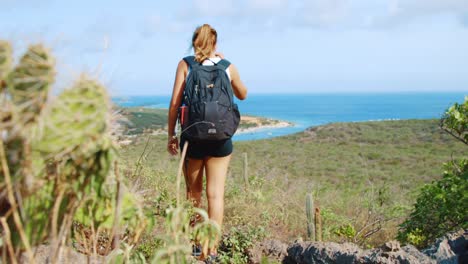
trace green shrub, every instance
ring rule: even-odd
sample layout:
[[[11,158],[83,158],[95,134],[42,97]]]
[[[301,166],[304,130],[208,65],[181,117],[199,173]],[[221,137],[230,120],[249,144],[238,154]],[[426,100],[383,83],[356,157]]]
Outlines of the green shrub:
[[[460,104],[456,103],[448,109],[444,115],[441,120],[440,126],[447,132],[458,139],[468,145],[468,96],[466,96],[464,103]]]
[[[263,227],[255,227],[247,226],[243,228],[237,228],[233,227],[227,235],[223,236],[219,250],[221,262],[224,263],[239,264],[248,263],[248,257],[247,250],[252,247],[256,241],[261,241],[265,236],[265,231]]]
[[[453,160],[445,165],[445,170],[443,174],[443,178],[423,187],[417,199],[417,201],[410,216],[405,222],[400,225],[400,229],[398,235],[398,239],[402,241],[411,243],[419,247],[423,247],[434,241],[436,238],[456,229],[468,227],[468,160],[462,159],[457,161]],[[440,122],[440,127],[445,131],[467,145],[468,143],[468,95],[462,104],[456,103],[446,111]]]
[[[334,233],[338,236],[343,237],[350,239],[354,238],[355,237],[357,232],[356,231],[355,227],[349,223],[344,225],[343,225],[336,229]]]
[[[146,260],[150,259],[154,255],[156,251],[164,246],[164,240],[151,234],[152,235],[147,235],[142,238],[139,244],[135,247],[136,252],[140,252],[144,256]]]
[[[459,161],[453,161],[445,164],[445,170],[442,179],[433,182],[423,187],[411,214],[409,218],[400,226],[398,237],[400,241],[414,244],[419,247],[424,247],[446,233],[461,228],[468,228],[468,160],[464,159]]]

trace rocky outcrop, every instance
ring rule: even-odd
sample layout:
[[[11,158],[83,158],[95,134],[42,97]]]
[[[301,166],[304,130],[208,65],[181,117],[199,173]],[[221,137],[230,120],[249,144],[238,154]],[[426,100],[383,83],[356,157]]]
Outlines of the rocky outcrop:
[[[402,263],[406,264],[433,263],[435,264],[436,262],[418,250],[418,249],[411,245],[400,247],[400,243],[396,241],[386,242],[382,247],[370,250],[365,251],[360,257],[356,263],[364,263],[369,264],[374,263],[391,264]],[[391,246],[388,245],[391,244]]]
[[[399,241],[391,241],[386,243],[380,247],[368,250],[363,250],[356,245],[351,243],[340,244],[332,242],[305,242],[301,241],[288,245],[279,241],[273,240],[264,241],[256,246],[249,253],[251,263],[260,263],[263,257],[280,261],[285,264],[300,264],[331,263],[348,264],[346,263],[371,264],[377,263],[384,264],[416,264],[425,263],[430,264],[434,263],[451,264],[455,264],[468,263],[468,233],[464,230],[449,234],[437,240],[432,246],[427,249],[420,251],[412,245],[408,245],[401,247]]]
[[[331,242],[309,242],[295,243],[288,248],[288,255],[283,261],[283,263],[290,264],[301,263],[305,264],[328,263],[350,264],[357,263],[369,264],[374,263],[388,264],[401,263],[409,264],[430,263],[435,263],[435,262],[412,246],[405,246],[402,249],[397,241],[391,241],[378,248],[370,250],[362,250],[357,245],[350,243],[339,244]]]
[[[356,245],[351,243],[340,244],[332,242],[310,242],[298,241],[288,246],[287,244],[277,240],[267,240],[260,243],[255,246],[248,252],[250,263],[262,263],[262,259],[265,258],[286,264],[334,264],[332,263],[343,264],[353,263],[362,264],[437,264],[463,264],[468,263],[468,231],[462,230],[458,232],[452,233],[440,238],[430,247],[424,250],[420,251],[412,245],[407,245],[402,247],[398,241],[391,241],[386,243],[380,247],[368,250],[363,250]],[[64,248],[58,259],[58,263],[109,263],[112,255],[104,257],[100,256],[96,256],[92,257],[81,254],[70,248]],[[49,256],[50,250],[49,246],[43,245],[34,249],[36,263],[52,263]],[[24,254],[21,263],[27,263]]]
[[[288,254],[287,249],[288,249],[288,245],[278,240],[267,240],[257,244],[247,252],[251,263],[259,263],[262,261],[262,257],[266,257],[272,259],[278,260],[279,261],[285,258]]]
[[[288,264],[299,263],[309,264],[322,263],[341,263],[345,264],[350,263],[356,263],[362,252],[360,248],[356,244],[348,243],[340,244],[332,242],[298,242],[300,243],[295,243],[288,248],[288,255],[283,262]]]
[[[448,234],[441,238],[437,239],[435,243],[430,247],[424,250],[423,249],[423,253],[429,256],[433,259],[437,261],[437,263],[446,264],[464,263],[468,263],[468,230],[461,230],[458,232]]]

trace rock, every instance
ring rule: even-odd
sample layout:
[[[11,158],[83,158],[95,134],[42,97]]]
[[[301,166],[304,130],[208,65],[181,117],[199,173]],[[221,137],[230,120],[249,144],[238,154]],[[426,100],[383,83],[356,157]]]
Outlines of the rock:
[[[375,263],[386,264],[421,264],[431,264],[436,262],[418,250],[413,246],[407,246],[400,248],[398,242],[398,249],[389,247],[388,242],[382,246],[382,247],[366,251],[356,263],[371,264]],[[392,243],[393,247],[396,244]]]
[[[279,240],[266,240],[256,245],[248,251],[249,259],[249,263],[261,263],[263,257],[266,257],[271,260],[275,260],[279,261],[285,258],[287,254],[287,245]]]
[[[425,254],[438,262],[436,263],[447,264],[468,263],[468,232],[465,230],[460,230],[454,233],[450,233],[436,240],[436,242],[430,247],[422,251]]]
[[[390,241],[378,248],[363,251],[356,245],[350,243],[340,244],[329,242],[296,242],[289,247],[287,251],[288,255],[284,258],[283,263],[289,264],[298,263],[349,263],[372,264],[376,263],[385,264],[430,264],[434,263],[449,264],[461,264],[468,263],[468,230],[460,230],[460,231],[448,234],[443,237],[438,239],[434,245],[427,249],[420,251],[415,247],[411,245],[401,247],[399,241]]]
[[[353,263],[357,263],[358,260],[361,254],[361,249],[357,245],[350,243],[339,244],[332,242],[304,242],[300,243],[295,243],[287,249],[288,254],[283,263],[302,263],[306,264],[323,263],[338,263],[342,264]]]
[[[418,262],[415,263],[435,263],[432,259],[428,258],[427,255],[424,254],[418,250],[415,246],[411,245],[407,245],[403,247],[402,246],[402,250],[408,254],[410,256],[411,256],[417,260]]]
[[[400,250],[400,243],[398,241],[394,240],[387,242],[382,246],[382,249],[386,252],[395,252]]]
[[[398,241],[389,241],[380,247],[368,250],[362,250],[357,245],[350,243],[339,244],[332,242],[306,242],[299,240],[289,246],[278,240],[266,240],[256,245],[248,251],[249,259],[249,263],[261,263],[265,257],[274,262],[281,262],[285,264],[296,264],[334,263],[345,264],[349,263],[366,264],[434,264],[432,263],[450,264],[454,263],[461,264],[468,263],[468,232],[465,230],[460,230],[438,239],[434,245],[422,251],[411,245],[401,247]],[[60,256],[58,263],[91,263],[95,264],[112,262],[112,255],[120,252],[114,251],[106,257],[100,256],[87,256],[77,252],[71,248],[66,247]],[[46,245],[41,245],[34,249],[37,264],[47,263],[51,263],[49,255],[51,249]],[[28,263],[23,253],[21,263]]]
[[[437,262],[419,251],[413,246],[406,246],[401,249],[399,242],[395,241],[391,241],[386,243],[379,248],[363,251],[357,245],[350,243],[339,244],[331,242],[310,242],[296,243],[288,248],[288,254],[283,262],[287,264],[300,263],[308,264],[317,263],[337,263],[342,264],[351,263],[372,264],[376,263],[385,264],[395,264],[399,263],[404,264],[431,264]]]
[[[287,245],[277,240],[268,240],[262,243],[263,250],[263,253],[267,256],[271,256],[273,257],[282,259],[283,258],[287,255]]]

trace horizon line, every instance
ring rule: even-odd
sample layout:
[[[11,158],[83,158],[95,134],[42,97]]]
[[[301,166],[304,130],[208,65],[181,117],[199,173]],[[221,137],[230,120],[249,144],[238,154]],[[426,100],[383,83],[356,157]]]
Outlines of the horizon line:
[[[430,91],[426,90],[416,91],[411,91],[325,91],[303,92],[298,92],[300,91],[294,92],[256,92],[248,93],[248,95],[310,95],[331,94],[435,94],[466,93],[466,96],[468,96],[468,90],[464,91],[455,90],[441,91]],[[129,94],[115,95],[111,95],[111,97],[139,96],[172,96],[172,93],[144,93],[140,94]]]

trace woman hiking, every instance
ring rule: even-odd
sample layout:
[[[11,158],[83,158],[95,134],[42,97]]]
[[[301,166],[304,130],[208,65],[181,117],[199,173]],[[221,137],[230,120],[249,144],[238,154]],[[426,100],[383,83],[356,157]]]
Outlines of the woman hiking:
[[[208,212],[209,218],[219,225],[220,229],[222,225],[224,210],[224,191],[227,172],[233,150],[233,146],[231,138],[213,141],[197,141],[191,140],[182,132],[180,140],[180,148],[182,149],[186,141],[188,145],[184,170],[186,184],[187,198],[192,202],[195,207],[201,207],[201,202],[203,183],[203,174],[204,170],[206,174],[206,195],[208,203]],[[193,64],[186,57],[180,61],[177,68],[169,110],[168,123],[168,139],[167,150],[172,155],[178,155],[179,142],[174,132],[178,115],[178,111],[183,101],[184,90]],[[197,64],[196,67],[204,67],[211,66],[226,62],[223,55],[216,50],[217,46],[217,34],[216,30],[206,23],[196,29],[192,37],[192,47],[194,51],[193,63]],[[239,100],[244,100],[247,95],[247,89],[241,80],[237,68],[232,64],[227,63],[228,67],[225,70],[231,84],[233,93]],[[216,246],[208,249],[208,256],[201,255],[200,258],[208,263],[212,263],[216,261],[217,257],[217,241]]]

